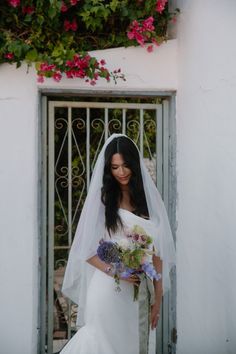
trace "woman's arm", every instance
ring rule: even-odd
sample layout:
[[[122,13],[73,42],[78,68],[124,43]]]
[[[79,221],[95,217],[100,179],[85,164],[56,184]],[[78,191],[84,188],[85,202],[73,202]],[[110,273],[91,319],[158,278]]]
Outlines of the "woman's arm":
[[[100,260],[100,258],[96,255],[87,260],[88,263],[98,269],[110,276],[113,277],[114,275],[113,269],[112,265],[110,265]],[[121,279],[129,282],[133,284],[139,285],[139,279],[137,276],[133,275],[128,278],[122,278],[121,276]]]
[[[96,268],[100,270],[108,275],[113,276],[112,273],[112,267],[104,262],[100,260],[100,258],[96,255],[87,260],[88,263]]]
[[[150,320],[151,324],[151,329],[153,329],[157,327],[158,321],[160,314],[160,309],[162,298],[163,293],[162,284],[162,280],[156,281],[154,278],[153,284],[154,282],[155,298],[155,302],[151,307],[151,316]],[[157,272],[162,274],[162,261],[160,258],[160,257],[153,255],[153,263],[154,267]]]

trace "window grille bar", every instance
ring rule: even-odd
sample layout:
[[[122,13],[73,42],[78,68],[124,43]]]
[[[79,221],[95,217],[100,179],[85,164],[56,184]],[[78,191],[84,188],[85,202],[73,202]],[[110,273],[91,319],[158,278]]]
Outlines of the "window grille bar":
[[[122,111],[122,133],[125,134],[126,134],[126,109],[123,108]]]
[[[72,243],[72,157],[72,110],[71,106],[68,110],[68,243],[70,247]],[[70,339],[71,335],[71,302],[69,299],[68,304],[68,336]]]
[[[105,123],[104,121],[105,125],[105,141],[107,140],[108,136],[109,127],[108,124],[108,108],[105,108]]]
[[[161,104],[147,103],[123,103],[115,102],[117,103],[107,102],[79,102],[73,101],[75,102],[61,101],[55,101],[51,102],[53,106],[60,107],[82,108],[88,108],[115,109],[131,109],[138,110],[136,109],[152,110],[158,107]]]
[[[88,192],[90,181],[90,108],[87,107],[86,110],[86,180],[87,192]]]
[[[72,110],[73,109],[69,108],[68,113],[68,238],[69,244],[71,247],[72,241],[72,157]]]
[[[140,153],[142,157],[144,152],[143,147],[144,143],[143,139],[144,131],[143,133],[144,127],[143,125],[144,121],[144,114],[143,109],[140,109]]]

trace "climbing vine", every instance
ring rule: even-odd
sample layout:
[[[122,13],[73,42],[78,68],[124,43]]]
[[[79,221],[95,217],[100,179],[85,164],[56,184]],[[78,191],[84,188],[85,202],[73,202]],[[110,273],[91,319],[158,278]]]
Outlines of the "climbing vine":
[[[88,53],[93,50],[111,48],[122,46],[140,45],[149,52],[153,51],[153,46],[159,46],[167,37],[167,26],[170,21],[175,21],[178,9],[171,13],[168,9],[168,0],[162,0],[110,0],[105,1],[99,0],[2,0],[0,7],[0,63],[15,63],[18,68],[23,61],[30,65],[35,64],[39,82],[43,82],[45,77],[52,77],[59,82],[64,74],[67,78],[81,78],[94,85],[99,77],[109,81],[112,77],[115,81],[119,78],[124,79],[124,76],[119,68],[111,72],[107,69],[105,60],[99,61]]]

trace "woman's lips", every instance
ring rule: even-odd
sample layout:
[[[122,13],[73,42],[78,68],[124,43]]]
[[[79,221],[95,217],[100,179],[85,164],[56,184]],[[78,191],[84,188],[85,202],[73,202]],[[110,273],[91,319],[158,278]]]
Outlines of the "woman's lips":
[[[130,177],[128,176],[124,177],[119,177],[120,180],[126,180]]]

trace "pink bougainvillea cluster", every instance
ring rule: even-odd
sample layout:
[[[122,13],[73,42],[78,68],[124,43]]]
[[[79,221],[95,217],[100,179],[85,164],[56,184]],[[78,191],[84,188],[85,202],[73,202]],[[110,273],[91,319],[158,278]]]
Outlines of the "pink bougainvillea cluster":
[[[78,25],[76,21],[76,19],[72,19],[74,20],[70,22],[71,21],[65,20],[64,23],[64,27],[65,31],[67,31],[71,30],[75,32],[76,30],[77,32],[78,26]]]
[[[148,44],[147,49],[148,53],[153,51],[153,45],[154,43],[157,47],[160,43],[157,40],[156,30],[154,24],[154,18],[151,16],[147,18],[147,19],[139,21],[135,20],[131,23],[127,32],[127,35],[130,40],[136,40],[139,45],[143,47],[147,44]],[[158,0],[156,3],[156,11],[161,14],[164,10],[167,2],[167,0]]]
[[[150,42],[156,45],[160,45],[157,41],[155,32],[155,28],[153,24],[154,22],[154,17],[150,17],[142,21],[138,21],[134,20],[129,27],[129,29],[127,33],[128,38],[131,40],[136,40],[139,45],[143,47],[144,47],[146,43],[150,43]],[[150,52],[153,50],[153,45],[151,44],[147,46],[147,51]]]
[[[52,77],[55,81],[59,82],[62,78],[62,74],[65,73],[67,78],[71,79],[74,78],[78,78],[85,79],[85,82],[89,82],[91,85],[95,85],[99,77],[105,78],[109,83],[111,76],[115,81],[119,78],[125,80],[124,75],[122,74],[120,69],[109,72],[107,68],[105,67],[106,63],[104,59],[97,61],[96,58],[92,57],[88,54],[84,55],[77,54],[74,55],[72,60],[67,60],[63,66],[58,67],[54,64],[50,64],[45,62],[40,64],[38,68],[38,82],[40,83],[44,82],[44,77]]]
[[[156,3],[156,11],[161,14],[164,10],[167,2],[169,0],[158,0]]]
[[[70,0],[70,5],[66,4],[63,0],[61,6],[61,12],[67,12],[70,6],[74,6],[77,5],[77,4],[79,0]]]
[[[8,0],[9,5],[13,7],[18,7],[20,4],[20,0]]]

